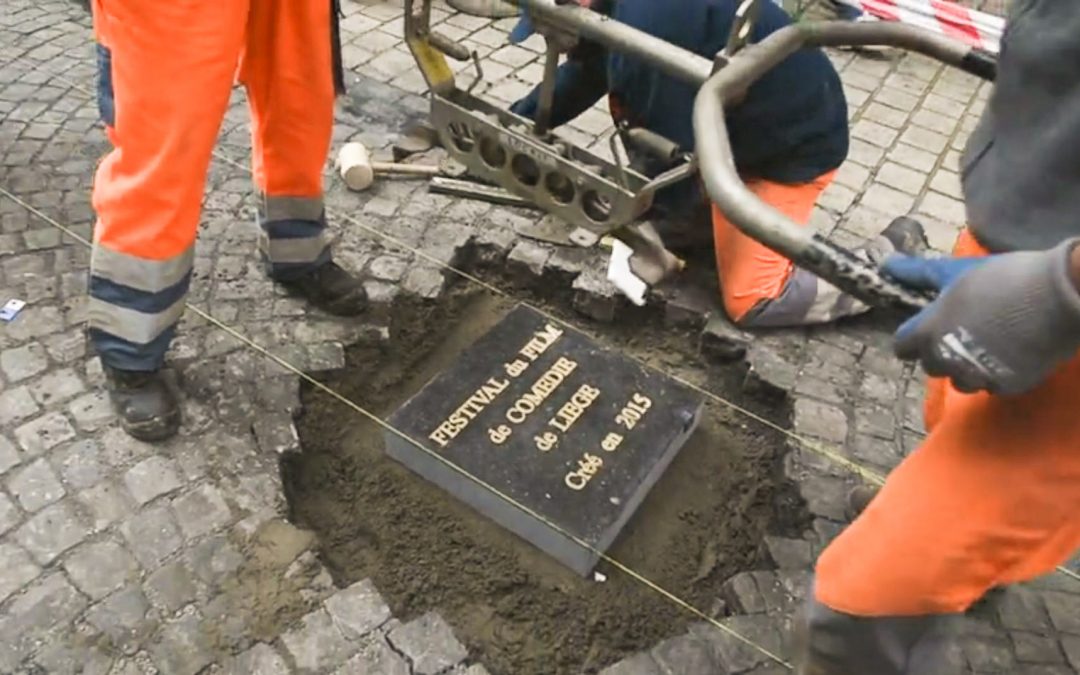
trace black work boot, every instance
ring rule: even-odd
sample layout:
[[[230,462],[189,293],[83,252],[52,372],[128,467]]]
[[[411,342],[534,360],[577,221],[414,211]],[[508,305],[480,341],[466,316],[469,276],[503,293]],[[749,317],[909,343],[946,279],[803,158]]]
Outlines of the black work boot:
[[[867,242],[862,251],[872,264],[881,265],[891,255],[897,253],[913,256],[924,255],[929,249],[929,244],[922,224],[913,218],[906,216],[901,216],[894,219],[878,236]]]
[[[888,240],[893,246],[896,252],[908,255],[920,255],[929,250],[929,243],[926,237],[924,228],[920,222],[908,216],[901,216],[896,218],[882,231],[881,236]]]
[[[361,281],[331,260],[309,272],[293,278],[278,280],[290,292],[305,298],[314,305],[329,313],[340,316],[351,316],[359,314],[368,307],[368,299],[366,291]]]
[[[165,381],[161,370],[151,371],[135,371],[121,370],[103,364],[110,400],[124,430],[135,439],[147,442],[163,441],[175,435],[179,428],[181,419],[180,404],[175,394]]]
[[[853,520],[859,516],[866,508],[880,490],[878,486],[860,485],[851,490],[848,495],[845,514],[849,520]]]

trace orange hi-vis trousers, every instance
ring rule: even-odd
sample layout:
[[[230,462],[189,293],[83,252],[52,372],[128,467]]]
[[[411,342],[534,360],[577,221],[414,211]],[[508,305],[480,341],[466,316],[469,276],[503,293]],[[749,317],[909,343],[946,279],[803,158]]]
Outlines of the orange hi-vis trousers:
[[[1029,580],[1054,570],[1080,547],[1080,353],[1033,392],[1011,397],[960,393],[942,378],[930,381],[924,416],[929,434],[923,443],[890,474],[885,485],[861,516],[824,551],[817,564],[816,600],[837,611],[858,616],[910,616],[958,613],[964,611],[993,587]],[[961,257],[988,254],[967,231],[960,238],[953,253]]]
[[[322,174],[331,138],[335,92],[333,64],[331,0],[186,0],[182,2],[147,2],[143,0],[93,0],[96,39],[111,52],[111,80],[116,116],[108,131],[114,148],[98,166],[92,200],[98,216],[91,267],[89,322],[92,337],[104,361],[116,368],[147,370],[159,367],[183,308],[192,268],[194,245],[211,154],[237,77],[246,85],[252,120],[253,174],[259,198],[259,247],[275,277],[305,272],[329,259],[322,199]]]
[[[790,260],[747,235],[730,222],[716,206],[712,204],[713,237],[718,273],[725,310],[734,322],[747,327],[768,327],[791,326],[826,322],[866,309],[863,305],[812,274],[795,266]],[[775,208],[798,224],[807,225],[814,207],[822,192],[831,184],[836,172],[831,171],[807,183],[785,184],[759,179],[747,179],[746,185],[759,199]]]

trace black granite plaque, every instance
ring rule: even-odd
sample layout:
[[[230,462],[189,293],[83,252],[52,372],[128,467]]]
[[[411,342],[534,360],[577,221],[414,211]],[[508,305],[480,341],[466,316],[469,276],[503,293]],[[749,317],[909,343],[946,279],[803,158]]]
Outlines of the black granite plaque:
[[[417,442],[592,546],[590,550],[531,514],[505,500],[395,433],[386,433],[387,454],[584,576],[590,572],[598,560],[598,552],[606,550],[697,425],[703,401],[695,392],[521,305],[459,356],[455,365],[436,377],[390,417],[391,424]]]

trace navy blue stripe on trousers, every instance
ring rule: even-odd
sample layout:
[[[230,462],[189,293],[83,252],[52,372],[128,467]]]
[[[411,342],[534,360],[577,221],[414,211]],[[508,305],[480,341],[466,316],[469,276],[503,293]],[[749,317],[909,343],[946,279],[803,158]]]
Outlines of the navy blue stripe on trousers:
[[[88,314],[91,341],[103,362],[112,367],[127,370],[146,371],[158,369],[163,365],[168,348],[184,309],[185,299],[191,280],[190,268],[178,281],[160,290],[151,291],[135,288],[95,274],[91,274],[89,288],[90,301]]]
[[[267,221],[259,218],[260,231],[259,248],[269,277],[279,280],[287,280],[301,276],[328,262],[331,258],[331,249],[326,233],[326,224],[324,215],[315,220],[290,218]]]
[[[100,44],[96,44],[98,72],[97,99],[101,120],[108,126],[115,126],[115,109],[111,63],[111,53],[109,49]]]

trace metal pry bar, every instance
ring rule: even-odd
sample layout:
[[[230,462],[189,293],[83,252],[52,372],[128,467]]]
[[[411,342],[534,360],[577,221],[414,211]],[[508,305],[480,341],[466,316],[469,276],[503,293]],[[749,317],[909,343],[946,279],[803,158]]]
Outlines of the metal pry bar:
[[[560,5],[553,0],[511,0],[534,19],[560,31],[635,58],[672,77],[699,87],[694,113],[696,157],[709,197],[741,231],[868,303],[918,308],[929,300],[883,276],[874,265],[806,230],[764,203],[748,190],[736,171],[724,121],[724,107],[769,70],[802,47],[881,45],[913,50],[988,80],[994,78],[996,60],[986,52],[914,27],[897,23],[807,22],[781,29],[758,43],[751,43],[757,3],[772,0],[744,0],[725,49],[712,60],[576,4]],[[407,41],[431,88],[432,120],[449,151],[479,177],[490,180],[583,229],[601,235],[624,227],[647,210],[657,183],[627,169],[629,185],[620,185],[618,167],[549,133],[542,138],[534,134],[533,120],[525,120],[456,88],[442,53],[427,32],[431,0],[405,0]]]

